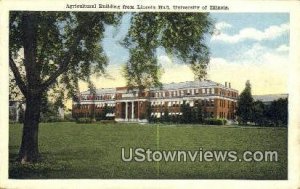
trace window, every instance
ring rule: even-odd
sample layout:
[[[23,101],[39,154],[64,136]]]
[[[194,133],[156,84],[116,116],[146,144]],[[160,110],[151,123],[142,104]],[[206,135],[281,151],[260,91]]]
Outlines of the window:
[[[184,92],[185,91],[181,90],[181,96],[184,96]]]
[[[206,89],[202,89],[202,94],[205,94],[206,93]]]

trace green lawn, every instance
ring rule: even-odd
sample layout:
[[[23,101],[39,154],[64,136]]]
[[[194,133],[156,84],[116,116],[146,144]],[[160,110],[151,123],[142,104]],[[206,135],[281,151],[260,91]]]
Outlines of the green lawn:
[[[160,125],[116,124],[101,124],[51,123],[41,123],[39,133],[39,147],[42,157],[42,162],[34,165],[21,165],[14,162],[20,145],[22,126],[18,124],[10,125],[9,142],[10,166],[9,174],[11,178],[121,178],[154,179],[160,178],[165,179],[287,179],[287,128],[269,128],[265,127],[259,128],[252,127],[222,126],[180,125]],[[121,146],[127,149],[140,147],[155,150],[199,150],[200,147],[204,150],[236,150],[239,154],[247,150],[273,151],[275,150],[279,152],[278,162],[198,162],[200,161],[193,162],[189,161],[185,162],[123,162],[121,159]]]

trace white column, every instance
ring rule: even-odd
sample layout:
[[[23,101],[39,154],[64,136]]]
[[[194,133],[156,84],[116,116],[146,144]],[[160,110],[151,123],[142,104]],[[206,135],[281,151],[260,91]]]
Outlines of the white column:
[[[134,119],[134,101],[132,101],[132,111],[131,114],[132,112],[131,118]]]
[[[128,102],[124,102],[126,103],[125,112],[125,120],[129,119],[128,118]]]

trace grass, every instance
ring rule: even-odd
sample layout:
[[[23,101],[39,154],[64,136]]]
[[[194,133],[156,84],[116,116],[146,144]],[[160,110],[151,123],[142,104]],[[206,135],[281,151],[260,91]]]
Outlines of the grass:
[[[28,178],[32,179],[45,178],[122,178],[127,179],[131,178],[138,179],[254,179],[287,179],[287,129],[283,128],[223,126],[177,125],[161,125],[157,124],[153,125],[123,124],[87,124],[63,123],[44,123],[40,124],[39,136],[39,148],[42,159],[41,163],[22,165],[14,161],[17,155],[21,138],[22,126],[19,124],[11,124],[9,134],[9,154],[10,158],[9,173],[9,178]],[[149,148],[153,150],[196,150],[203,149],[203,151],[210,150],[235,150],[240,154],[247,150],[274,151],[278,151],[278,162],[218,162],[214,161],[210,162],[193,162],[189,161],[185,162],[123,162],[121,159],[121,147],[125,147],[128,155],[128,149],[140,147],[145,149]]]

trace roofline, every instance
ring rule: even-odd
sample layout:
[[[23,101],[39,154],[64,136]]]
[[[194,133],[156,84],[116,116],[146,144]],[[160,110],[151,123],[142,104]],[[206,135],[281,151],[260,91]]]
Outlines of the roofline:
[[[190,87],[181,87],[170,89],[164,89],[164,85],[176,84],[192,82],[207,82],[211,83],[211,85],[205,86],[200,86],[201,88],[210,87],[220,87],[224,89],[229,89],[236,92],[240,92],[236,89],[227,87],[224,85],[220,83],[214,81],[208,80],[204,80],[202,81],[198,80],[194,81],[196,80],[192,81],[186,81],[178,82],[164,83],[162,84],[162,88],[156,87],[152,87],[146,91],[163,90],[172,90],[185,89]],[[99,88],[95,91],[103,89],[104,90],[108,90],[110,89],[115,91],[115,92],[119,90],[125,90],[129,88],[126,86],[122,86],[124,87],[107,88]],[[89,92],[91,90],[85,90],[87,91],[80,92],[80,94]],[[139,87],[134,87],[137,88]]]

